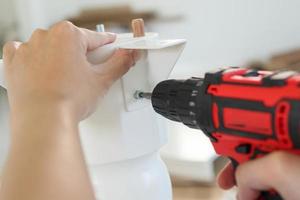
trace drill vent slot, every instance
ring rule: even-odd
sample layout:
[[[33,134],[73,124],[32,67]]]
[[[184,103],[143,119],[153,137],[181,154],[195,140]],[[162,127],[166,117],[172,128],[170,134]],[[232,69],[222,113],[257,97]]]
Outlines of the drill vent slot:
[[[282,102],[280,103],[279,103],[276,109],[276,115],[275,119],[276,127],[276,131],[278,135],[278,138],[283,144],[288,145],[289,130],[288,119],[290,108],[290,104],[289,106],[288,102]]]

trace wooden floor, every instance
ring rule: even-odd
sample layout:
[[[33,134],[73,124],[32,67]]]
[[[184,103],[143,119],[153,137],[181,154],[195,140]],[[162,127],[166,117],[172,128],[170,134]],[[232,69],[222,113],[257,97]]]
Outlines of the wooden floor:
[[[202,184],[178,181],[174,181],[174,178],[173,180],[175,183],[173,189],[173,200],[221,200],[228,199],[224,198],[224,191],[220,189],[216,186],[210,185],[211,186],[206,186]],[[229,199],[227,200],[233,200],[233,198],[227,198]]]
[[[174,200],[218,200],[222,199],[223,193],[224,192],[215,187],[201,186],[183,186],[181,187],[175,187],[173,188],[174,194]]]
[[[205,184],[184,179],[172,176],[171,179],[172,179],[173,191],[173,200],[220,200],[223,195],[223,191],[220,189],[214,184]]]

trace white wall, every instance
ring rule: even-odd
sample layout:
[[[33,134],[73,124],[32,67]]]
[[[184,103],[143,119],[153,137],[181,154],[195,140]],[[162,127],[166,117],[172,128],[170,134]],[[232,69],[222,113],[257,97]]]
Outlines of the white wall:
[[[8,39],[10,39],[14,38],[16,34],[14,34],[14,29],[16,25],[15,22],[15,15],[13,1],[9,0],[0,0],[0,58],[2,58],[2,49],[1,47],[2,43]]]
[[[0,0],[0,27],[9,26],[13,23],[15,18],[14,13],[15,15],[13,1],[9,0]]]
[[[151,8],[159,11],[163,14],[178,13],[182,15],[185,19],[179,23],[166,23],[156,24],[152,29],[159,32],[166,37],[178,37],[187,38],[189,43],[179,66],[187,72],[196,70],[200,72],[204,71],[215,66],[226,65],[239,65],[244,63],[249,60],[259,58],[265,59],[272,53],[291,48],[295,48],[300,46],[300,23],[296,20],[300,18],[300,13],[298,9],[300,6],[300,1],[296,0],[285,1],[281,0],[229,0],[225,1],[215,0],[148,0],[54,0],[50,1],[46,0],[15,0],[17,5],[18,20],[21,26],[20,34],[25,41],[28,38],[34,28],[41,27],[46,27],[61,19],[74,13],[81,6],[89,6],[125,3],[129,2],[137,9]],[[8,10],[1,6],[0,11]],[[9,0],[1,0],[1,3],[5,1],[9,2]],[[181,72],[181,69],[175,69]]]
[[[281,0],[229,0],[225,1],[213,0],[190,0],[178,1],[176,6],[186,13],[186,21],[180,24],[171,26],[165,25],[159,27],[159,29],[165,36],[184,37],[188,39],[189,43],[180,62],[176,70],[183,72],[179,68],[181,65],[185,73],[197,71],[201,72],[217,66],[232,65],[239,65],[243,64],[247,61],[258,58],[265,59],[273,53],[292,48],[300,47],[300,23],[296,20],[300,18],[300,13],[298,8],[300,7],[300,1],[294,0],[285,1]]]
[[[65,18],[72,14],[76,11],[77,7],[77,0],[51,0],[53,1],[45,0],[14,0],[17,18],[18,26],[19,24],[18,30],[21,40],[26,41],[30,36],[34,29],[39,28],[47,28],[55,22]]]
[[[300,18],[300,1],[296,0],[227,0],[225,1],[215,0],[124,0],[78,0],[83,5],[92,5],[96,3],[110,3],[114,4],[118,2],[124,3],[129,2],[137,9],[151,8],[157,10],[164,15],[173,14],[181,14],[186,19],[178,23],[164,23],[156,24],[153,31],[160,32],[163,37],[187,38],[189,42],[182,58],[174,73],[186,74],[190,75],[196,71],[200,73],[218,66],[231,65],[241,65],[253,59],[266,59],[272,54],[294,48],[300,47],[300,23],[296,20]],[[184,68],[183,72],[180,68]]]

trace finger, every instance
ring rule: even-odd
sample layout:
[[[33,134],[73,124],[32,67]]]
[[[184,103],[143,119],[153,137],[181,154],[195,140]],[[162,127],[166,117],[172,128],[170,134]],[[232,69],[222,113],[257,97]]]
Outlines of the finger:
[[[131,50],[117,50],[111,58],[106,62],[102,64],[94,66],[94,68],[101,77],[105,76],[107,80],[107,81],[112,83],[118,79],[126,73],[133,65],[134,67],[135,61],[133,55],[133,51]]]
[[[116,34],[107,32],[99,32],[91,31],[87,29],[80,28],[80,30],[84,37],[85,47],[88,50],[86,51],[91,51],[96,49],[97,48],[110,43],[114,42],[116,39]]]
[[[76,27],[75,25],[68,21],[63,21],[53,25],[50,29],[50,33],[56,35],[56,38],[59,38],[65,40],[65,42],[69,41],[70,43],[74,45],[79,45],[81,49],[82,48],[84,52],[92,50],[109,43],[114,42],[116,38],[116,34],[112,33],[103,32],[103,33],[92,31],[82,28]]]
[[[236,171],[236,178],[238,189],[238,199],[249,200],[256,200],[259,196],[261,191],[265,191],[270,189],[272,187],[271,183],[266,183],[266,181],[270,182],[271,180],[269,179],[265,180],[266,178],[266,171],[264,170],[267,165],[265,166],[260,166],[266,164],[264,158],[261,159],[258,159],[254,161],[250,161],[247,163],[239,166]]]
[[[141,59],[143,55],[145,52],[146,51],[140,50],[133,50],[133,57],[135,61],[136,62]]]
[[[268,191],[274,189],[281,194],[287,199],[289,199],[286,195],[296,192],[289,192],[293,190],[290,184],[292,180],[300,178],[299,173],[300,162],[299,156],[297,156],[282,152],[276,152],[262,158],[249,162],[238,167],[236,173],[236,179],[239,190],[239,195],[240,199],[247,200],[253,200],[257,198],[261,191]]]
[[[234,169],[231,163],[228,163],[221,171],[218,176],[218,179],[217,177],[219,187],[226,190],[232,188],[235,184]]]
[[[239,199],[248,200],[253,200],[257,199],[260,193],[260,191],[266,191],[272,188],[273,186],[272,179],[267,178],[268,171],[265,170],[270,165],[269,161],[265,159],[267,158],[262,158],[252,161],[250,161],[246,163],[239,166],[236,171],[236,178],[238,189],[238,195]]]
[[[238,189],[237,198],[240,200],[257,200],[259,197],[261,193],[261,191],[257,190],[247,187],[243,186],[239,186]]]
[[[9,42],[4,45],[3,50],[3,60],[6,65],[9,65],[14,57],[16,51],[22,43],[14,41],[13,42]]]
[[[44,37],[47,33],[47,31],[43,29],[36,29],[32,34],[29,40],[29,42],[39,42],[44,39]]]

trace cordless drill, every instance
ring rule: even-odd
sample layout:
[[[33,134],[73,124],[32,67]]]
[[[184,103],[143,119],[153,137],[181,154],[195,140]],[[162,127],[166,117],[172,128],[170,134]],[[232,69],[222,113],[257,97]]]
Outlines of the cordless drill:
[[[210,139],[216,152],[220,155],[229,157],[234,167],[249,160],[255,159],[277,150],[282,150],[296,154],[300,154],[300,74],[293,71],[280,71],[276,72],[255,70],[243,68],[229,67],[206,73],[204,78],[193,78],[185,80],[167,80],[159,83],[155,88],[152,93],[139,93],[139,97],[150,98],[155,111],[161,115],[173,121],[181,122],[189,127],[202,130]],[[259,200],[278,200],[283,199],[274,191],[263,192]]]

